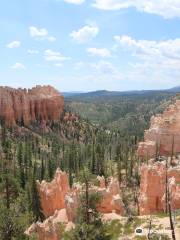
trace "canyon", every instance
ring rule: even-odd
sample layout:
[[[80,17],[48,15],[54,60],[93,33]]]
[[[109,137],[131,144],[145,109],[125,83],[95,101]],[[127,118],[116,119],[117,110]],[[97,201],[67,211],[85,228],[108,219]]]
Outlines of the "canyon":
[[[8,87],[0,87],[0,119],[2,123],[9,127],[17,125],[22,125],[27,126],[36,123],[43,125],[47,123],[59,120],[61,114],[62,114],[64,107],[64,97],[54,88],[50,86],[37,86],[31,89],[16,89]]]
[[[180,143],[179,139],[180,127],[180,102],[178,99],[175,104],[170,106],[164,113],[151,118],[150,129],[145,131],[145,142],[140,142],[137,153],[141,159],[139,196],[138,201],[140,215],[148,215],[162,213],[166,211],[167,207],[166,192],[168,186],[170,197],[171,210],[175,210],[180,209],[180,166],[179,149]],[[84,191],[82,184],[74,183],[72,187],[70,187],[67,173],[57,169],[54,178],[51,182],[42,181],[42,182],[37,181],[38,191],[39,191],[43,212],[46,217],[45,222],[37,222],[31,225],[31,226],[26,232],[27,235],[31,235],[32,233],[36,233],[39,240],[57,240],[62,239],[62,235],[61,226],[64,226],[65,231],[68,231],[74,227],[78,206],[79,208],[79,196]],[[106,218],[106,214],[115,214],[122,217],[126,212],[124,202],[123,204],[121,188],[117,179],[113,177],[109,177],[107,185],[103,176],[97,176],[98,186],[91,185],[89,190],[101,194],[101,201],[97,208],[100,213],[102,213],[104,218]],[[157,146],[159,143],[158,158],[157,158]],[[174,140],[172,145],[172,136],[174,136]]]

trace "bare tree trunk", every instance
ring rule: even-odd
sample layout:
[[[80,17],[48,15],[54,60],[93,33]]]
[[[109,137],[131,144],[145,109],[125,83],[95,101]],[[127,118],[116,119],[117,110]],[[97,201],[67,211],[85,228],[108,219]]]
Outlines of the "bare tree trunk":
[[[170,224],[172,235],[172,239],[175,240],[176,240],[174,226],[172,218],[171,205],[171,201],[170,196],[169,187],[167,188],[168,192],[168,206],[169,216]]]
[[[165,172],[166,170],[165,175],[165,212],[168,213],[168,173],[167,175],[168,161],[167,163],[168,159],[166,159],[166,167]]]
[[[157,162],[159,160],[160,150],[160,145],[159,141],[157,142],[156,143],[156,153],[155,158]]]
[[[137,212],[138,216],[140,212],[139,202],[138,193],[138,191],[136,187],[134,187],[134,188],[134,201],[137,207],[138,214]]]
[[[85,205],[86,213],[86,222],[88,225],[90,221],[89,210],[89,182],[84,173],[85,187],[85,201],[86,207]]]
[[[10,199],[9,186],[9,180],[7,175],[5,178],[5,182],[6,196],[6,206],[8,210],[10,207]]]
[[[152,218],[150,217],[149,227],[148,231],[148,235],[147,236],[148,240],[151,240],[150,236],[151,234],[152,222]]]
[[[171,163],[170,161],[172,167],[172,163],[174,154],[174,134],[172,137],[172,143],[171,156]]]

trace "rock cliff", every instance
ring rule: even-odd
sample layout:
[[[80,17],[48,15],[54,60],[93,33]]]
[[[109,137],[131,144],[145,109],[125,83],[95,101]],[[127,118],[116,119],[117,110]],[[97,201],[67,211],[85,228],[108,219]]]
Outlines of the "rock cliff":
[[[57,240],[61,239],[60,225],[63,224],[67,230],[75,225],[72,223],[74,222],[79,204],[79,197],[83,190],[82,185],[75,183],[71,189],[69,186],[68,177],[66,173],[61,171],[60,169],[57,169],[54,178],[51,182],[42,181],[41,183],[37,182],[41,200],[41,203],[44,214],[47,218],[43,223],[38,222],[32,225],[26,232],[27,235],[31,235],[33,232],[37,233],[38,239],[41,240],[45,239],[48,240]],[[124,213],[124,206],[120,195],[119,184],[117,180],[113,178],[109,178],[109,183],[107,187],[105,185],[105,181],[103,177],[98,177],[99,186],[91,186],[90,189],[91,192],[98,192],[102,198],[100,203],[98,206],[98,210],[102,213],[110,213],[114,212],[123,215]]]
[[[82,191],[82,186],[78,184],[74,184],[72,188],[69,187],[69,183],[67,174],[59,169],[57,169],[54,178],[51,182],[42,181],[41,184],[39,181],[37,182],[40,195],[42,208],[44,213],[46,217],[52,216],[56,210],[60,210],[61,209],[66,208],[69,213],[69,219],[70,217],[72,222],[74,220],[72,216],[75,216],[75,213],[72,212],[78,208],[78,198]],[[101,213],[111,213],[112,211],[123,214],[124,212],[123,204],[120,195],[119,184],[117,180],[112,177],[109,180],[107,187],[105,186],[103,177],[98,177],[99,182],[99,186],[91,186],[90,191],[98,192],[102,198],[98,208]]]
[[[63,110],[64,106],[64,100],[63,96],[61,96],[57,90],[50,86],[37,86],[31,89],[15,89],[8,87],[0,87],[0,118],[1,122],[8,126],[12,126],[18,124],[27,126],[33,123],[37,122],[43,124],[53,121],[58,120]]]
[[[163,113],[152,117],[149,130],[146,130],[144,136],[144,142],[139,143],[138,151],[138,155],[143,158],[148,159],[152,158],[153,157],[157,154],[161,156],[167,156],[173,154],[171,153],[176,154],[180,153],[180,100],[179,101],[178,99],[174,105],[170,105]]]
[[[40,194],[42,208],[45,216],[47,217],[52,216],[55,212],[57,210],[65,208],[65,197],[66,195],[70,190],[68,179],[68,177],[66,173],[61,171],[62,170],[57,169],[54,178],[51,182],[42,181],[41,183],[37,182],[38,189]]]
[[[143,215],[156,213],[160,212],[165,211],[166,207],[165,194],[166,196],[166,188],[168,183],[170,194],[172,211],[173,210],[178,209],[180,209],[180,161],[176,159],[176,165],[173,167],[169,167],[167,170],[167,180],[168,182],[166,185],[166,163],[165,161],[161,162],[156,162],[152,163],[152,161],[149,165],[145,164],[144,163],[141,167],[141,172],[140,193],[139,203],[140,209],[140,214]]]
[[[142,164],[140,173],[141,177],[140,184],[140,196],[139,200],[140,214],[143,215],[147,214],[151,214],[163,211],[166,209],[166,199],[167,186],[169,186],[171,198],[171,205],[172,209],[180,209],[180,161],[179,157],[180,149],[180,100],[176,100],[175,104],[171,105],[161,114],[152,117],[149,130],[145,130],[144,139],[145,141],[140,143],[138,149],[138,154],[141,158],[146,159],[146,164],[144,163]]]

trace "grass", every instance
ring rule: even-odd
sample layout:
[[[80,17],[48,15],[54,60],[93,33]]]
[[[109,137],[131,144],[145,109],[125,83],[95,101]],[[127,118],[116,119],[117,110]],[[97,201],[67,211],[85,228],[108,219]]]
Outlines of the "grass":
[[[137,236],[136,235],[135,240],[147,240],[147,237],[145,236]]]
[[[170,216],[167,214],[169,213],[161,212],[159,213],[156,214],[156,215],[158,218],[162,218]]]
[[[121,224],[119,220],[113,220],[108,222],[107,223],[107,229],[108,233],[112,234],[113,238],[112,236],[112,240],[114,240],[118,239],[119,236],[122,235],[123,231],[123,227],[124,227],[122,223]]]
[[[141,226],[144,221],[145,220],[143,220],[139,218],[135,217],[131,222],[127,223],[124,224],[124,232],[122,232],[126,235],[134,233],[134,232],[136,228]]]

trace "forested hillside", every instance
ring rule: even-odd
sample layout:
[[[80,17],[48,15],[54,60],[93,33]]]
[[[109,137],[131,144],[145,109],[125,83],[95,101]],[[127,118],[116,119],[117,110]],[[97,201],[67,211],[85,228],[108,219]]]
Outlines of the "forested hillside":
[[[101,92],[82,94],[77,95],[65,98],[66,108],[71,111],[81,116],[82,118],[87,119],[94,124],[98,126],[102,126],[107,128],[113,130],[119,131],[120,135],[135,135],[141,137],[143,133],[144,129],[148,128],[149,121],[151,116],[157,113],[162,112],[169,103],[175,94],[176,93],[158,92],[153,92],[149,91],[147,92],[133,93],[127,92],[129,93],[119,95]]]
[[[38,220],[41,221],[45,218],[41,208],[40,199],[36,183],[36,179],[43,180],[52,180],[55,172],[58,167],[68,172],[70,187],[74,182],[81,181],[81,174],[83,169],[86,168],[91,176],[103,175],[107,180],[109,176],[116,176],[122,185],[123,193],[123,201],[128,215],[137,214],[137,209],[135,208],[139,183],[139,163],[136,153],[138,141],[142,138],[144,129],[148,126],[150,117],[154,114],[162,111],[169,103],[174,95],[161,93],[162,94],[150,94],[139,96],[135,95],[129,96],[101,97],[65,99],[66,103],[65,110],[58,121],[50,123],[44,127],[40,126],[36,123],[25,127],[22,122],[19,125],[8,127],[1,123],[0,130],[0,187],[1,191],[0,200],[0,237],[2,240],[21,239],[29,239],[24,233],[25,229],[33,222]],[[130,194],[133,190],[134,194]]]

